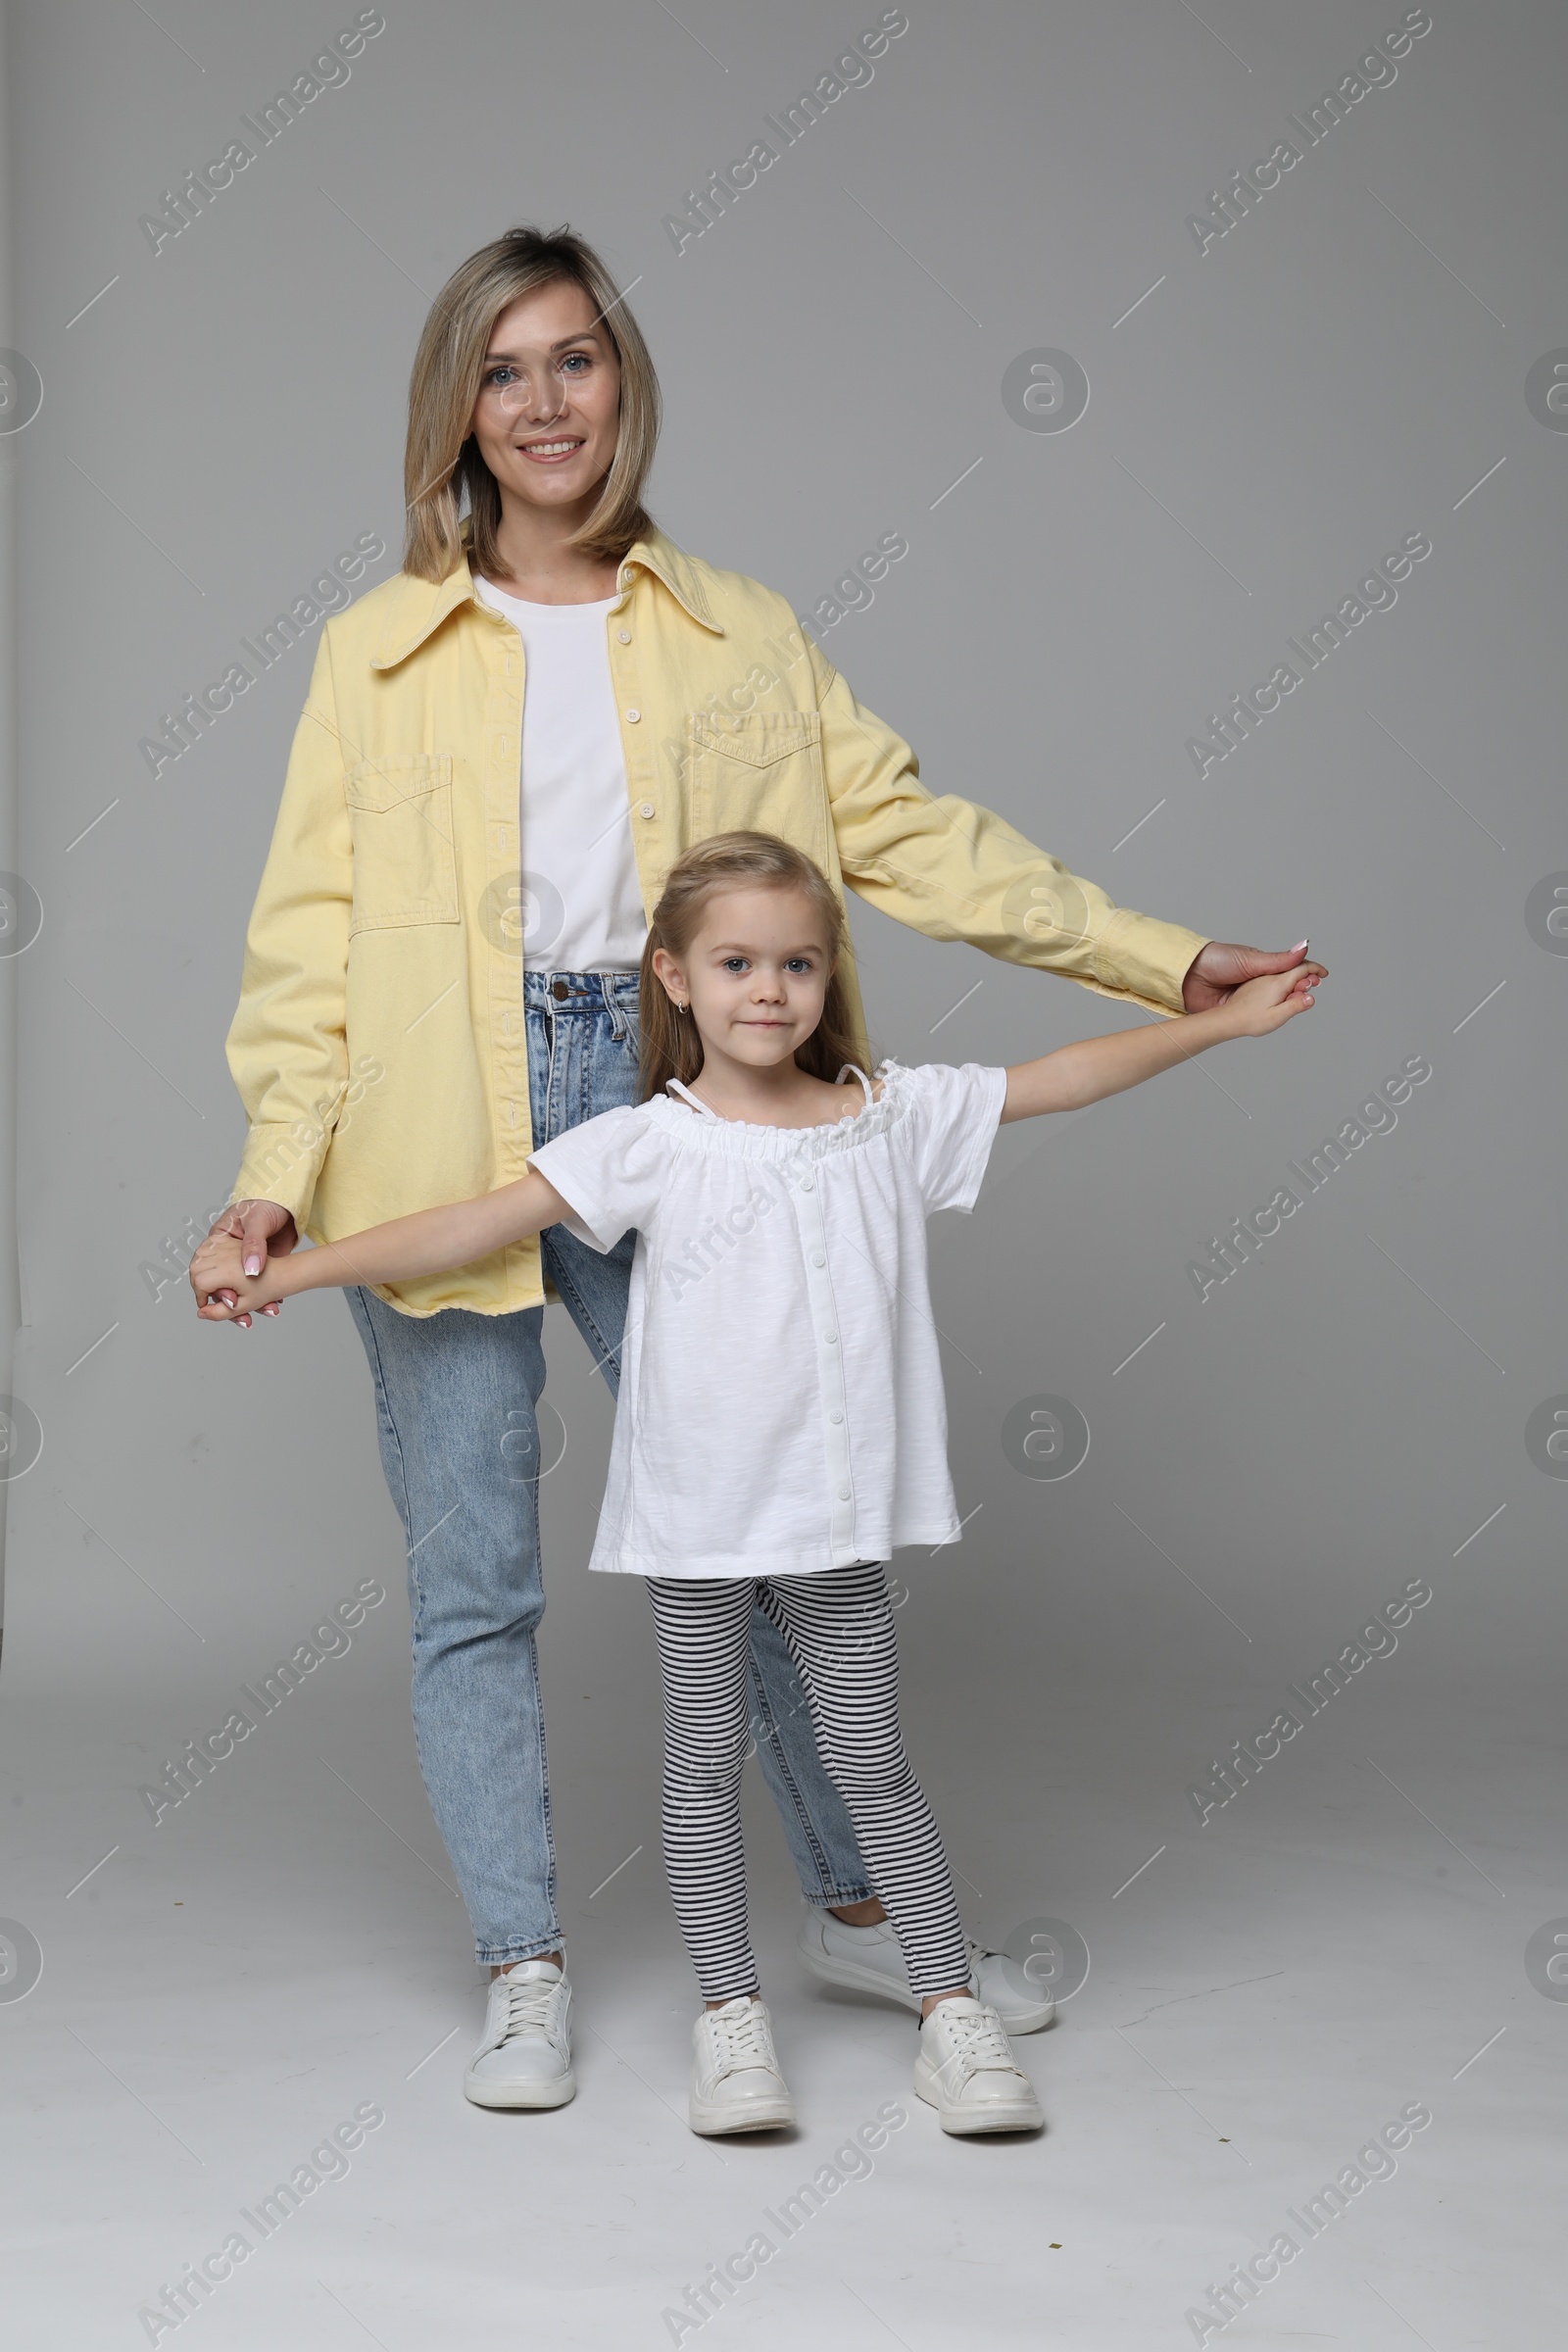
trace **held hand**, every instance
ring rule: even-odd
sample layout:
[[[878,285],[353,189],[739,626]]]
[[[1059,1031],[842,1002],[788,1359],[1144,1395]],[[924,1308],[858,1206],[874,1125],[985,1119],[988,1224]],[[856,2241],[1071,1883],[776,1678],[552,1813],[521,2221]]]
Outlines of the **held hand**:
[[[251,1277],[244,1270],[245,1259],[257,1253],[237,1236],[215,1229],[197,1250],[191,1261],[190,1278],[198,1300],[197,1311],[202,1320],[242,1322],[248,1329],[253,1312],[275,1312],[280,1294],[275,1264],[264,1258],[262,1273]]]
[[[277,1202],[254,1199],[232,1203],[213,1225],[209,1238],[231,1235],[239,1246],[242,1272],[249,1268],[261,1273],[266,1258],[286,1255],[296,1248],[299,1236],[292,1213]],[[251,1327],[251,1312],[239,1306],[237,1290],[230,1284],[218,1294],[219,1302],[234,1311],[226,1318],[246,1329]],[[199,1313],[211,1302],[212,1285],[202,1286],[197,1277],[197,1259],[193,1259],[189,1274]],[[280,1310],[276,1301],[263,1305],[261,1311],[274,1317]]]
[[[1303,989],[1295,970],[1289,969],[1282,973],[1260,975],[1235,988],[1215,1012],[1224,1025],[1224,1034],[1234,1037],[1260,1037],[1271,1033],[1314,1004],[1314,997],[1309,988]]]
[[[1183,1007],[1189,1013],[1210,1010],[1225,1003],[1241,985],[1259,976],[1291,973],[1293,989],[1304,1000],[1326,975],[1324,966],[1306,958],[1306,940],[1288,951],[1267,952],[1212,940],[1200,951],[1186,973],[1183,984]]]

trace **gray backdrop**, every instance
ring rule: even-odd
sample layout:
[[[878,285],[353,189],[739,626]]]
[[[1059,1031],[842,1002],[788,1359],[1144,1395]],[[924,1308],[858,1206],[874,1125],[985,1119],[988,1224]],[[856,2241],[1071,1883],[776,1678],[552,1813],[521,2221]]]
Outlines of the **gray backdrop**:
[[[872,75],[680,251],[665,220],[872,24],[822,0],[584,0],[564,11],[385,0],[385,28],[205,211],[156,253],[140,219],[356,17],[295,1],[11,9],[7,497],[15,505],[19,809],[1,977],[20,1033],[16,1199],[22,1303],[11,1389],[5,1761],[15,1836],[3,1900],[44,1955],[27,2008],[0,2020],[42,2036],[42,2081],[122,1940],[180,2000],[255,1955],[361,1939],[325,1883],[300,1912],[300,1859],[329,1880],[336,1855],[383,1834],[312,1760],[319,1753],[404,1842],[376,1848],[398,1901],[430,1913],[449,1987],[468,1981],[407,1720],[402,1545],[381,1483],[362,1354],[341,1302],[304,1300],[247,1339],[196,1326],[176,1266],[226,1193],[244,1123],[221,1057],[257,882],[316,632],[155,780],[137,745],[362,532],[398,545],[406,372],[429,296],[469,249],[514,221],[570,222],[596,240],[630,296],[659,364],[668,409],[651,503],[678,542],[776,585],[807,614],[884,533],[909,548],[870,600],[819,631],[860,698],[915,743],[931,787],[1004,812],[1123,903],[1232,939],[1285,945],[1306,932],[1332,972],[1316,1012],[1065,1120],[1008,1131],[973,1219],[932,1231],[961,1550],[901,1559],[911,1737],[953,1837],[972,1910],[996,1937],[1050,1918],[1061,1967],[1081,1936],[1129,2034],[1135,1993],[1189,1945],[1194,1984],[1259,1975],[1297,2033],[1326,1987],[1399,2042],[1389,2096],[1441,2083],[1445,2113],[1507,2138],[1562,2015],[1527,1939],[1566,1908],[1555,1794],[1568,1405],[1553,1167],[1568,881],[1560,768],[1568,347],[1560,132],[1568,24],[1558,9],[1434,0],[1432,26],[1311,145],[1302,121],[1403,13],[1344,0],[1115,0],[1113,5],[910,5]],[[611,1421],[608,1401],[561,1309],[551,1309],[542,1639],[565,1895],[589,1949],[588,1888],[642,1840],[650,1934],[664,1940],[651,1778],[656,1733],[647,1611],[584,1573]],[[943,948],[857,906],[857,945],[877,1048],[905,1058],[1010,1060],[1116,1023],[1120,1012],[1068,985]],[[153,1828],[136,1789],[360,1578],[391,1592],[262,1777],[237,1757],[201,1821]],[[164,2142],[102,2075],[141,2204],[105,2254],[97,2341],[133,2340],[133,2304],[220,2229],[227,2189],[158,2176]],[[1302,2185],[1373,2120],[1347,2052],[1296,2040],[1276,2082],[1267,2021],[1233,2051],[1256,2138],[1302,2150]],[[1416,1579],[1433,1596],[1241,1797],[1203,1820],[1186,1792]],[[1218,2178],[1216,2238],[1122,2314],[1132,2343],[1187,2340],[1181,2307],[1261,2230],[1268,2200]],[[220,2073],[221,2038],[140,2042],[122,2012],[114,2061],[143,2101]],[[1431,551],[1313,669],[1289,648],[1412,534]],[[1313,1192],[1290,1172],[1408,1061],[1431,1065],[1397,1109]],[[1435,2344],[1489,2341],[1500,2282],[1481,2264],[1423,2306]],[[1292,1186],[1301,1205],[1224,1280],[1194,1278],[1233,1221]],[[1210,716],[1285,661],[1303,674],[1225,759]],[[1228,222],[1217,198],[1289,138],[1301,153]],[[187,1903],[226,1868],[247,1890],[191,1948]],[[1202,1946],[1206,1902],[1264,1937],[1240,1960]],[[1108,2045],[1141,2100],[1197,2079]],[[71,2340],[63,2283],[37,2304],[37,2342]],[[755,1805],[759,1872],[782,1886],[777,1836]],[[1323,2340],[1390,2341],[1376,2306]],[[39,2191],[31,2244],[51,2248],[65,2208]],[[882,2307],[923,2348],[920,2302]],[[214,2341],[248,2341],[237,2316],[202,2316]]]

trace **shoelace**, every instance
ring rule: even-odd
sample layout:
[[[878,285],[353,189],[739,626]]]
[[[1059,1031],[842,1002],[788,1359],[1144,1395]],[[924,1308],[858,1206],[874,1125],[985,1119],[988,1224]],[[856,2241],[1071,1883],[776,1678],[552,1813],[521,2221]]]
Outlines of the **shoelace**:
[[[943,2032],[951,2040],[954,2055],[959,2060],[965,2075],[978,2071],[996,2069],[1017,2072],[1016,2064],[997,2011],[984,2005],[971,2014],[955,2013],[956,2004],[942,2003],[939,2010],[948,2012],[943,2018]]]
[[[776,2072],[776,2062],[767,2018],[760,2004],[752,2002],[743,2011],[727,2014],[723,2011],[708,2012],[708,2029],[714,2045],[715,2074],[719,2079],[732,2072],[758,2067]]]
[[[495,1981],[506,1988],[502,2037],[503,2042],[533,2027],[551,2033],[556,2025],[551,2010],[562,1987],[561,1983],[535,1979],[519,1979],[514,1972]]]

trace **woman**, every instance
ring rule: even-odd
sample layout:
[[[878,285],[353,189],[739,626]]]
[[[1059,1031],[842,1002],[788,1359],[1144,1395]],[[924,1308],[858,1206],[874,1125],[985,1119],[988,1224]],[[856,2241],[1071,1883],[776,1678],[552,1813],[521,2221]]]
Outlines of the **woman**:
[[[640,504],[658,433],[658,381],[639,330],[595,253],[571,233],[517,229],[464,262],[430,311],[410,382],[405,569],[325,625],[248,936],[228,1060],[252,1124],[230,1209],[215,1228],[241,1237],[247,1262],[516,1181],[532,1150],[584,1118],[637,1099],[636,977],[650,909],[681,851],[716,832],[753,827],[790,840],[845,886],[913,926],[1166,1011],[1214,1005],[1250,975],[1299,965],[1303,992],[1321,973],[1298,950],[1268,956],[1119,909],[985,808],[925,793],[907,745],[861,708],[778,595],[682,554]],[[409,1540],[416,1732],[426,1788],[493,1981],[485,2030],[464,2082],[477,2104],[544,2108],[570,2099],[569,1993],[559,1923],[535,1634],[543,1608],[537,1519],[542,1304],[552,1285],[615,1389],[633,1237],[603,1257],[559,1225],[461,1270],[349,1293],[374,1380],[383,1466]],[[800,1949],[816,1975],[910,2002],[902,1963],[843,1808],[817,1758],[802,1690],[776,1630],[760,1611],[752,1625],[756,1739],[808,1903]],[[1051,2005],[999,1956],[974,1951],[976,1984],[1013,2032],[1045,2024]],[[842,967],[859,1062],[870,1064],[852,957]]]

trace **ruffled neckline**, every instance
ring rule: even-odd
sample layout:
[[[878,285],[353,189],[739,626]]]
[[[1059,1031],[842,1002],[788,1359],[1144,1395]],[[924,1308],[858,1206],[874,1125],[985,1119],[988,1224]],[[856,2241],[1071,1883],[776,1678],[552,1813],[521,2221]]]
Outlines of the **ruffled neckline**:
[[[705,1115],[664,1092],[653,1096],[643,1106],[663,1130],[696,1148],[723,1155],[774,1161],[816,1160],[857,1149],[891,1129],[906,1111],[908,1069],[889,1056],[871,1074],[884,1082],[881,1097],[841,1121],[808,1127],[782,1128]]]

